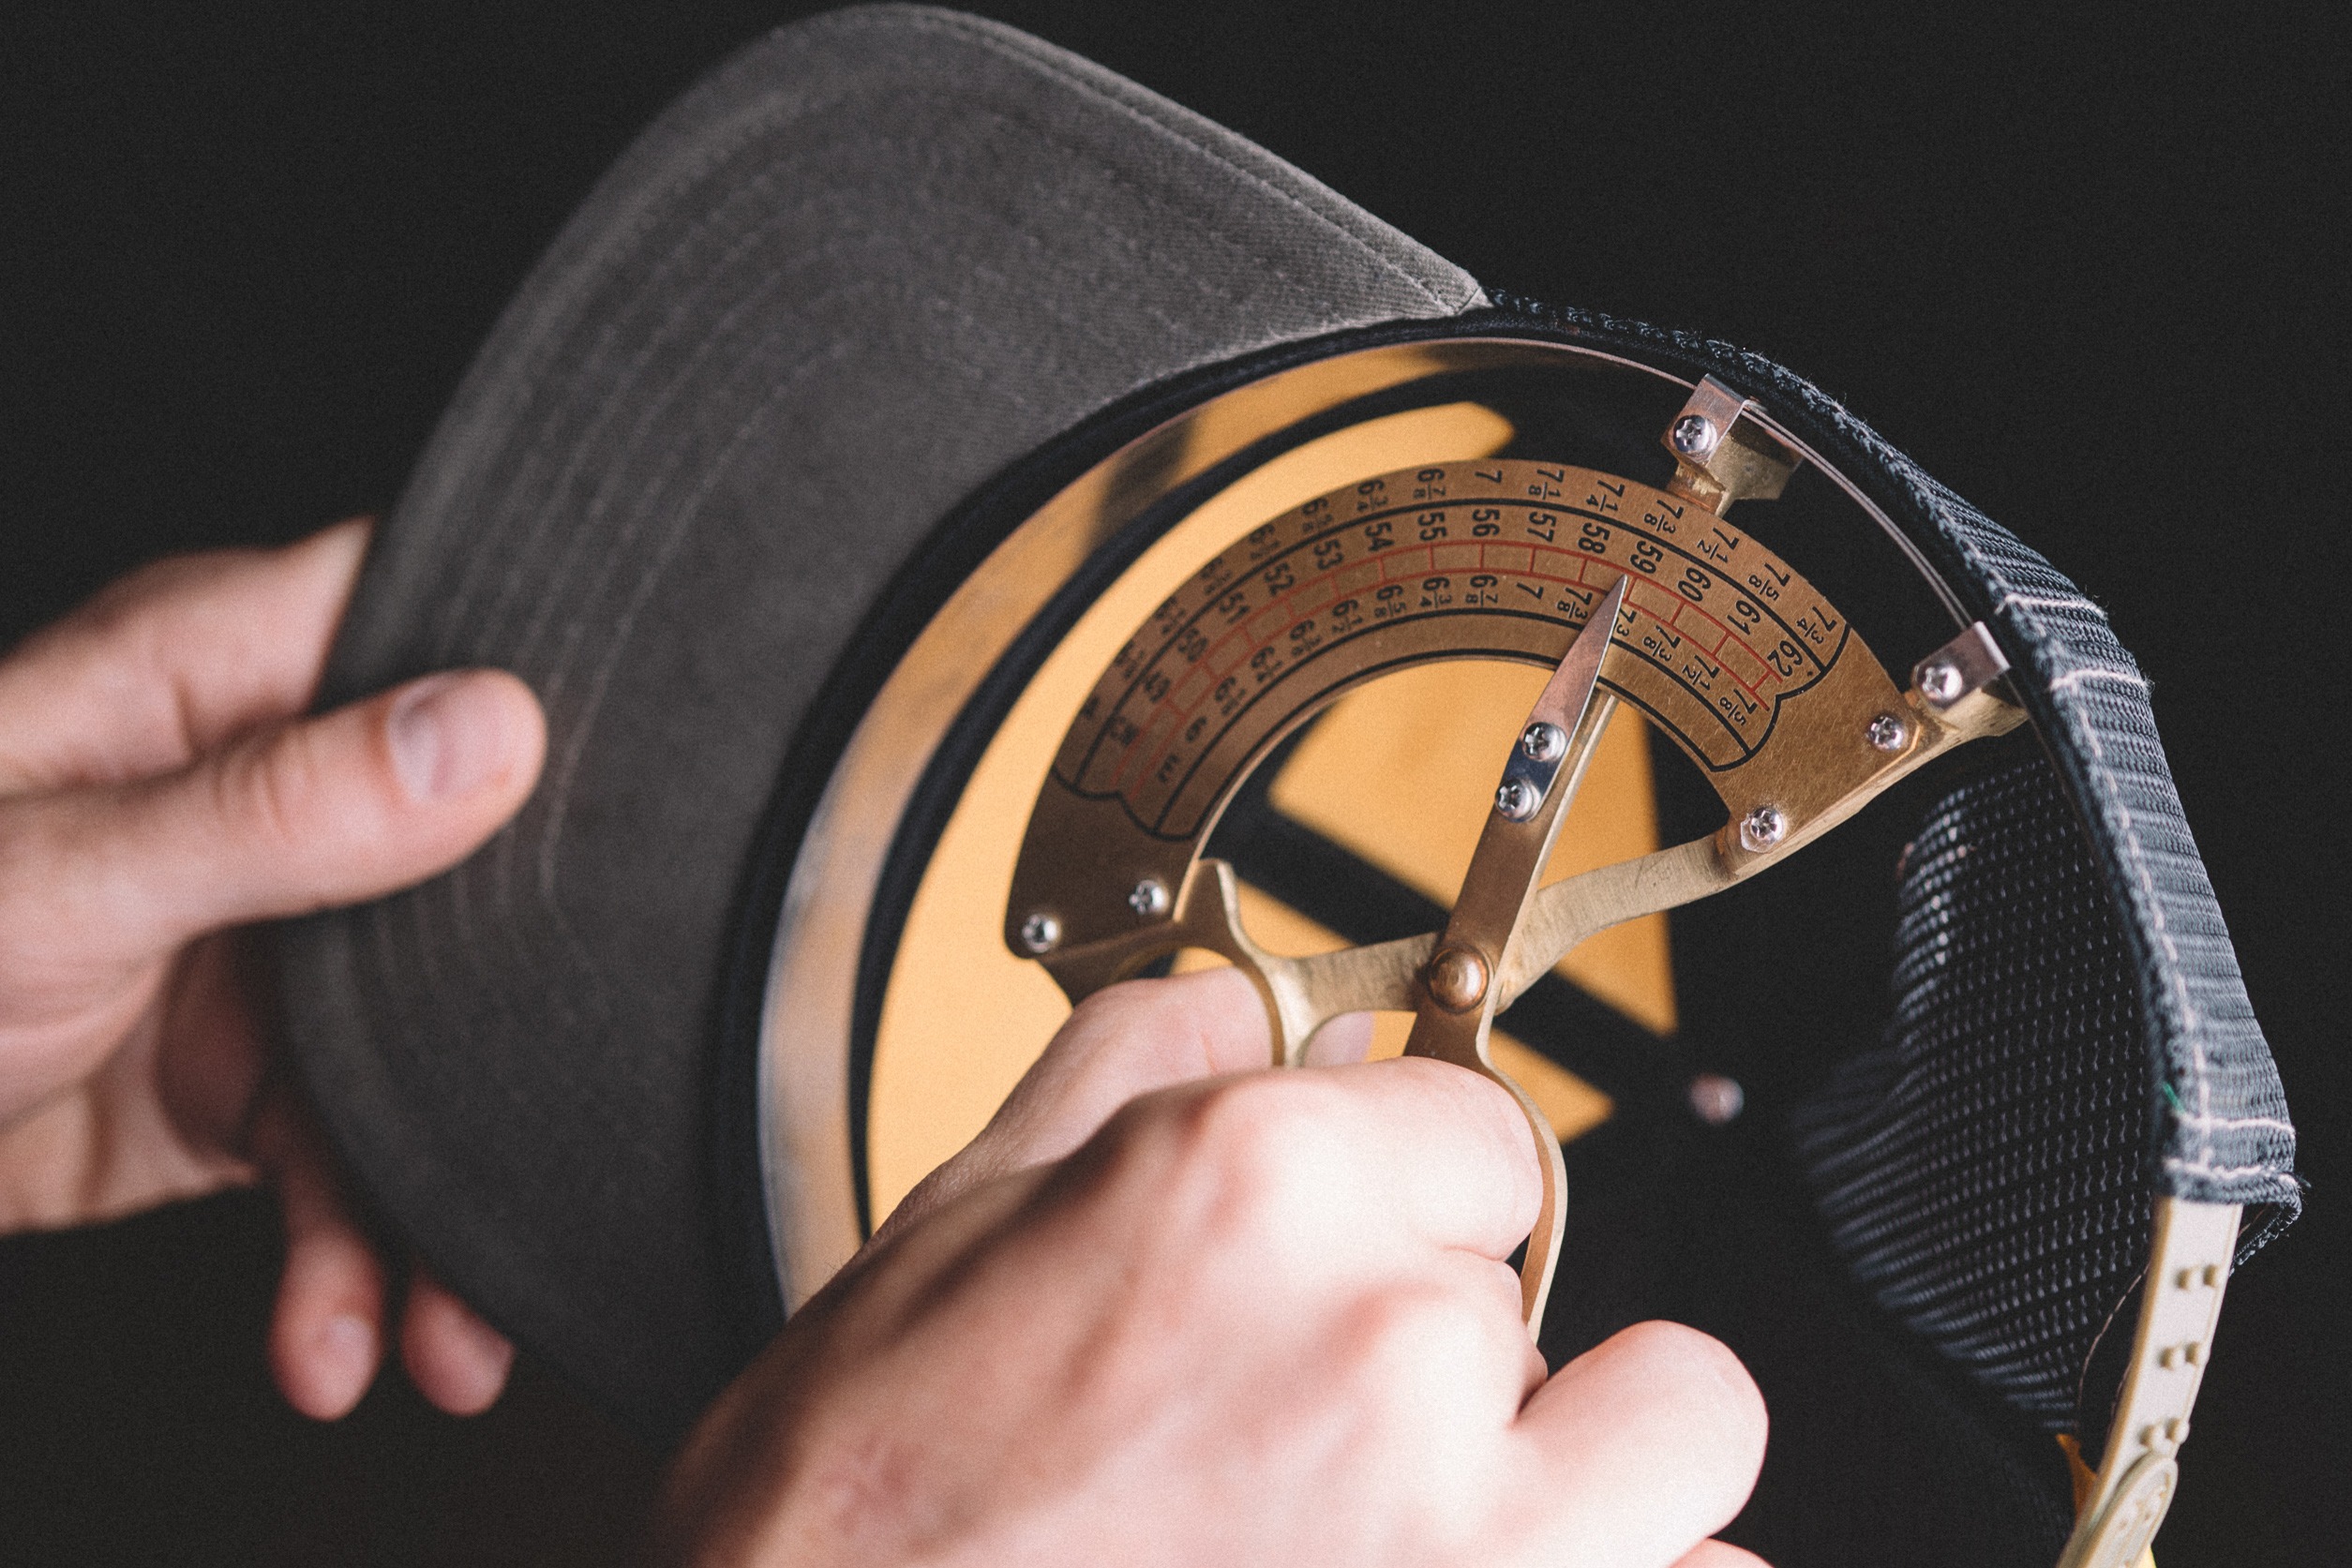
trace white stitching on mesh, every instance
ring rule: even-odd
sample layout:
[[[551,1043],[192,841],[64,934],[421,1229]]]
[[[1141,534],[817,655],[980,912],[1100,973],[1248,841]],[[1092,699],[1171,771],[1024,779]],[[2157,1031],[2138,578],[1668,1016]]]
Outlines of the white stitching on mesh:
[[[2210,1126],[2228,1128],[2250,1127],[2270,1127],[2292,1133],[2294,1129],[2291,1123],[2282,1118],[2263,1116],[2237,1116],[2195,1114],[2183,1112],[2176,1113],[2176,1119],[2185,1125]]]
[[[2049,681],[2049,690],[2071,689],[2087,680],[2105,680],[2130,686],[2143,692],[2150,691],[2150,685],[2145,677],[2135,672],[2098,665],[2085,665],[2070,670]]]
[[[2301,1187],[2294,1176],[2278,1172],[2261,1164],[2228,1166],[2214,1165],[2208,1160],[2192,1161],[2167,1156],[2161,1162],[2167,1169],[2215,1177],[2258,1176],[2283,1191],[2300,1194]]]
[[[1797,396],[1860,448],[1875,456],[1942,528],[1945,537],[1997,592],[1996,606],[2031,633],[2053,659],[2061,649],[2035,609],[2081,607],[2106,620],[2096,605],[2022,591],[1956,525],[1945,491],[1840,402],[1799,381]],[[2225,1168],[2212,1164],[2211,1083],[2198,1013],[2187,994],[2186,982],[2136,829],[2128,809],[2117,805],[2122,848],[2170,963],[2165,978],[2188,1039],[2199,1109],[2194,1124],[2205,1129],[2205,1157],[2194,1161],[2165,1156],[2165,1168],[2214,1176],[2260,1175],[2291,1191],[2300,1192],[2292,1176],[2282,1176],[2261,1165]],[[1595,313],[1595,321],[1631,330],[1634,336],[1672,343],[1738,363],[1763,380],[1785,383],[1790,378],[1768,361],[1736,346],[1690,335],[1674,333]],[[2120,798],[2118,782],[2093,727],[2073,703],[2065,703],[2061,714],[2089,743],[2094,769],[2112,800]],[[2108,679],[2148,690],[2144,677],[2100,665],[2081,665],[2058,673],[2049,685],[2054,698],[2090,679]]]
[[[2104,621],[2108,619],[2103,608],[2086,599],[2049,595],[2036,595],[2012,591],[2003,595],[1993,606],[1996,613],[2016,605],[2039,608],[2088,610]]]

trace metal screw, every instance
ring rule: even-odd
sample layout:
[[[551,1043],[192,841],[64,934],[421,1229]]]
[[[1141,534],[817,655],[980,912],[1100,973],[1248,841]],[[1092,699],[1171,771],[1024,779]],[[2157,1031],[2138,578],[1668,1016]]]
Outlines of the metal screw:
[[[1127,903],[1138,918],[1152,918],[1164,915],[1170,907],[1170,895],[1164,884],[1156,877],[1146,877],[1138,882],[1129,893]]]
[[[1918,674],[1921,692],[1930,701],[1940,706],[1946,706],[1957,700],[1963,694],[1964,678],[1957,665],[1948,660],[1938,659],[1923,665]]]
[[[1892,713],[1881,713],[1871,719],[1866,728],[1866,736],[1870,745],[1880,752],[1891,753],[1898,751],[1903,747],[1909,737],[1908,727],[1900,718]]]
[[[1567,737],[1560,726],[1545,722],[1536,722],[1528,725],[1521,738],[1520,746],[1523,754],[1532,760],[1541,763],[1555,761],[1564,754]]]
[[[1476,1006],[1484,996],[1490,976],[1484,956],[1472,948],[1456,946],[1444,948],[1433,955],[1425,973],[1424,981],[1432,999],[1448,1010],[1460,1012]]]
[[[1034,912],[1026,918],[1019,929],[1019,939],[1023,949],[1033,955],[1041,955],[1052,950],[1059,945],[1063,933],[1060,921],[1049,913]]]
[[[1533,816],[1540,804],[1541,797],[1528,782],[1519,779],[1507,779],[1496,789],[1495,811],[1509,821],[1524,821]]]
[[[1687,1088],[1687,1100],[1693,1113],[1704,1124],[1714,1127],[1727,1126],[1740,1115],[1745,1106],[1745,1089],[1735,1079],[1720,1074],[1703,1073],[1692,1078]]]
[[[1715,450],[1720,440],[1720,432],[1712,421],[1695,412],[1681,416],[1670,428],[1670,444],[1679,455],[1694,458],[1703,458]]]
[[[1760,852],[1771,848],[1781,841],[1787,830],[1786,819],[1776,806],[1761,805],[1751,810],[1742,821],[1740,831],[1741,843],[1750,851]]]

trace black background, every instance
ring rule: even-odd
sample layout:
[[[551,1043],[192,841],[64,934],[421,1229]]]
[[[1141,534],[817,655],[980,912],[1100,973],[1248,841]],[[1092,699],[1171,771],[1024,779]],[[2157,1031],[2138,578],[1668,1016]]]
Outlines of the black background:
[[[1537,7],[983,5],[1250,135],[1499,287],[1708,332],[1774,354],[1821,382],[2101,599],[2150,674],[2170,755],[2302,1129],[2310,1217],[2238,1279],[2161,1558],[2166,1568],[2333,1561],[2352,1536],[2342,1411],[2352,1407],[2345,1308],[2351,1070],[2336,1004],[2344,993],[2346,752],[2341,740],[2346,470],[2342,46],[2320,11],[2050,11],[2001,22],[1915,7],[1856,7],[1848,16],[1609,1]],[[11,10],[0,49],[0,647],[143,559],[202,545],[290,539],[335,516],[384,508],[471,353],[541,246],[629,136],[707,64],[797,7],[693,3],[607,14],[578,7],[220,5],[172,12],[101,2]],[[393,1378],[341,1428],[315,1429],[272,1406],[259,1351],[273,1245],[265,1209],[232,1197],[104,1230],[0,1245],[0,1558],[67,1561],[596,1561],[624,1550],[651,1486],[652,1457],[526,1365],[517,1396],[472,1425],[433,1417]]]

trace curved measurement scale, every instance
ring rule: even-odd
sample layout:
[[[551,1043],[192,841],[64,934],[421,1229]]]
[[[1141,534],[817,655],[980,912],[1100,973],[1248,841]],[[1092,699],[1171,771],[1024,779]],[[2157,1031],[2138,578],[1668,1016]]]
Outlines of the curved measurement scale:
[[[1845,798],[1892,782],[1967,727],[1898,690],[1841,614],[1788,563],[1693,500],[1592,470],[1491,458],[1396,471],[1312,500],[1268,522],[1208,561],[1136,631],[1090,694],[1063,741],[1023,846],[1008,912],[1006,940],[1091,991],[1102,978],[1073,956],[1109,942],[1124,975],[1181,944],[1180,890],[1224,802],[1271,747],[1351,688],[1404,665],[1471,656],[1554,665],[1609,587],[1630,580],[1601,687],[1640,709],[1704,770],[1738,823],[1761,808],[1779,814],[1781,851],[1842,817]],[[1162,940],[1141,942],[1135,890],[1155,882],[1172,894],[1161,920],[1141,901]],[[1050,948],[1039,947],[1040,917],[1059,928]]]
[[[1487,1053],[1491,1019],[1579,942],[1605,927],[1722,889],[1802,846],[1929,758],[1966,739],[2013,727],[2023,714],[1985,690],[2000,668],[1980,627],[1922,662],[1912,692],[1900,692],[1843,616],[1792,568],[1690,493],[1664,491],[1589,469],[1491,458],[1396,470],[1313,499],[1262,525],[1203,565],[1129,639],[1079,709],[1033,811],[1012,879],[1004,935],[1012,949],[1041,959],[1072,1002],[1185,947],[1221,953],[1251,975],[1269,1007],[1277,1062],[1296,1064],[1324,1021],[1357,1009],[1416,1011],[1412,1051],[1440,1055],[1497,1080],[1522,1104],[1545,1160],[1545,1208],[1521,1271],[1530,1327],[1538,1323],[1560,1239],[1565,1176],[1547,1119]],[[1265,951],[1244,931],[1233,870],[1201,853],[1223,806],[1280,741],[1349,690],[1401,666],[1451,658],[1497,658],[1583,669],[1594,701],[1555,716],[1567,758],[1543,783],[1543,832],[1518,851],[1528,871],[1500,877],[1527,889],[1615,701],[1634,703],[1702,769],[1730,812],[1717,834],[1525,893],[1502,893],[1480,869],[1503,817],[1521,818],[1498,803],[1454,918],[1487,934],[1471,948],[1433,934],[1294,960]],[[1609,605],[1608,646],[1596,656],[1565,660]]]
[[[1562,626],[1578,629],[1619,576],[1633,576],[1628,626],[1619,635],[1642,664],[1614,682],[1712,771],[1739,767],[1764,745],[1784,702],[1825,678],[1847,647],[1848,626],[1810,586],[1754,543],[1691,503],[1591,470],[1493,460],[1369,479],[1346,492],[1313,500],[1210,560],[1125,648],[1086,705],[1056,762],[1056,778],[1080,796],[1120,799],[1140,829],[1162,838],[1190,839],[1237,761],[1254,754],[1274,726],[1392,664],[1477,653],[1542,658]]]

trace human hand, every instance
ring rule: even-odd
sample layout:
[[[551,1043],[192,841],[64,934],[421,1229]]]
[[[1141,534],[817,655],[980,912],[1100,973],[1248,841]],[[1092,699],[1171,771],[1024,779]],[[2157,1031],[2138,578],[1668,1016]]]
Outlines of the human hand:
[[[705,1415],[672,1473],[667,1510],[672,1557],[706,1568],[757,1564],[1573,1564],[1614,1568],[1761,1568],[1750,1554],[1706,1539],[1744,1504],[1761,1461],[1766,1422],[1760,1395],[1730,1351],[1694,1330],[1651,1322],[1624,1332],[1549,1377],[1521,1323],[1520,1283],[1506,1261],[1535,1221],[1541,1183],[1522,1114],[1502,1089],[1451,1065],[1418,1059],[1267,1071],[1265,1014],[1249,982],[1225,970],[1110,989],[1085,1002],[981,1137],[926,1181]]]
[[[533,695],[513,677],[487,670],[429,677],[330,714],[304,719],[367,543],[367,524],[353,522],[282,550],[222,552],[159,562],[130,576],[0,661],[0,1232],[92,1223],[259,1178],[277,1188],[289,1244],[270,1335],[272,1372],[292,1405],[322,1420],[344,1414],[366,1391],[382,1356],[388,1271],[340,1197],[322,1138],[282,1075],[270,1071],[237,926],[382,895],[438,872],[472,851],[517,808],[537,778],[545,728]],[[421,1268],[412,1271],[399,1329],[404,1361],[421,1392],[445,1411],[471,1414],[495,1400],[513,1358],[509,1344]]]

